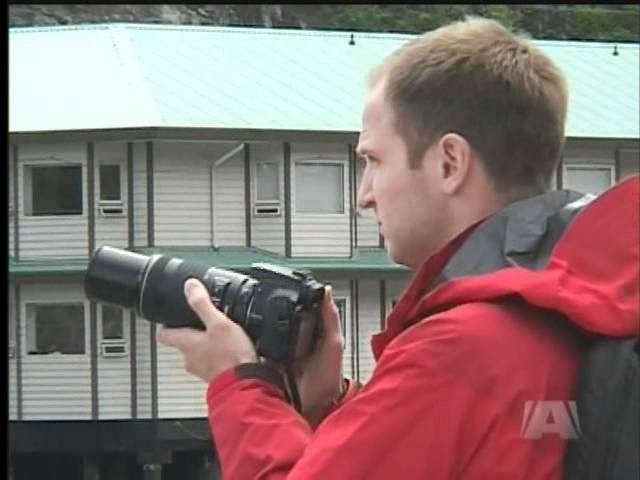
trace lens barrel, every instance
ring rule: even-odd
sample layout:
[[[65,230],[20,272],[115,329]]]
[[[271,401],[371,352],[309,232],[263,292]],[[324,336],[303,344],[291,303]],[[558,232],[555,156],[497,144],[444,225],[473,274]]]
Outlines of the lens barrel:
[[[132,309],[137,312],[139,303],[141,283],[150,262],[150,257],[125,250],[121,250],[106,246],[102,246],[96,249],[88,265],[84,283],[86,296],[91,300],[117,305],[125,308]]]

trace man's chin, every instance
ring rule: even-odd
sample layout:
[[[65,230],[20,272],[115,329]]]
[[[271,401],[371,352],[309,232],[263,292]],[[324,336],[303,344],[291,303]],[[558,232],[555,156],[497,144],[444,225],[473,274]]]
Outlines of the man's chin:
[[[414,270],[416,267],[409,259],[402,255],[398,250],[393,248],[393,245],[389,242],[385,242],[385,246],[386,252],[388,256],[394,263],[405,266],[411,270]]]

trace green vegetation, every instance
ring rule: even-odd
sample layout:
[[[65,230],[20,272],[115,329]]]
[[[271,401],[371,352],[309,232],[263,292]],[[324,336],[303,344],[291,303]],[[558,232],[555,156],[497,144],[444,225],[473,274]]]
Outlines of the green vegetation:
[[[420,33],[450,22],[461,19],[468,15],[476,15],[495,19],[510,28],[527,33],[537,39],[622,41],[640,42],[640,5],[614,5],[594,4],[592,5],[336,5],[332,14],[327,20],[327,27],[333,28],[389,32]]]
[[[625,42],[640,42],[640,5],[609,4],[563,5],[468,5],[464,4],[448,5],[370,5],[326,4],[314,5],[278,4],[231,5],[227,4],[171,5],[140,4],[136,5],[112,5],[12,4],[9,8],[9,26],[32,26],[124,21],[132,22],[215,25],[240,25],[262,27],[277,27],[408,33],[420,33],[471,15],[493,18],[508,27],[537,39],[586,40]]]

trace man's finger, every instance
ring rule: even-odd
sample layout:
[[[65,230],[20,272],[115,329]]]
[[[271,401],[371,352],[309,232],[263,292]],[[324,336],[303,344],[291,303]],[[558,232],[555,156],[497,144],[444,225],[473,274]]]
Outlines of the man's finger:
[[[324,336],[337,334],[341,334],[340,329],[341,329],[338,311],[333,299],[332,290],[331,286],[327,286],[325,289],[325,295],[321,311],[323,322],[323,328]]]
[[[179,350],[184,351],[189,345],[193,343],[198,335],[202,335],[202,332],[191,328],[167,328],[160,325],[157,330],[156,337],[159,342],[167,346],[175,348]]]
[[[185,283],[184,289],[187,302],[192,309],[198,316],[207,329],[213,322],[229,321],[227,317],[214,306],[208,292],[202,283],[196,279],[190,278]]]

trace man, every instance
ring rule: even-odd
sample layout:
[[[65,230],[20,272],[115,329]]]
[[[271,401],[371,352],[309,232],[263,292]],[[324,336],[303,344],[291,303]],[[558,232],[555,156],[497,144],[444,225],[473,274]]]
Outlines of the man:
[[[341,363],[342,339],[330,293],[323,306],[324,332],[318,352],[299,368],[303,417],[288,404],[276,376],[257,360],[252,344],[242,329],[213,307],[202,285],[190,279],[185,286],[188,301],[208,330],[160,330],[159,341],[183,351],[186,369],[209,384],[207,396],[210,424],[225,479],[526,479],[561,479],[567,432],[537,435],[548,419],[537,419],[533,429],[525,408],[541,401],[572,401],[582,356],[579,330],[617,337],[632,336],[637,331],[638,215],[622,218],[606,195],[590,204],[578,193],[547,191],[563,149],[568,90],[561,72],[543,53],[490,20],[467,20],[437,30],[415,39],[394,53],[374,72],[364,110],[358,152],[366,164],[357,199],[360,207],[374,209],[391,258],[416,271],[409,285],[387,320],[388,327],[371,341],[378,365],[365,387],[342,381]],[[616,192],[615,204],[637,196],[637,180]],[[603,235],[613,227],[617,233],[605,241]]]

